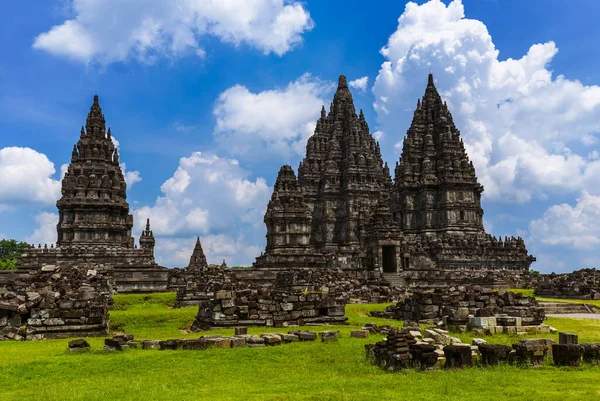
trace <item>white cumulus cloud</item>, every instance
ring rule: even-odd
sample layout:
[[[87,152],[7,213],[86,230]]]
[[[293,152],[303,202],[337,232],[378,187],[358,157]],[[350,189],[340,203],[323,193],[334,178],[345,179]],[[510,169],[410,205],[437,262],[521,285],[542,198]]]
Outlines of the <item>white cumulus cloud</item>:
[[[194,236],[202,236],[204,250],[215,258],[224,258],[235,263],[251,263],[264,247],[265,228],[262,219],[272,190],[263,178],[248,179],[249,173],[241,168],[237,160],[219,157],[213,153],[194,152],[188,157],[181,158],[179,165],[172,177],[165,181],[161,187],[162,194],[153,205],[139,207],[133,211],[135,219],[135,233],[142,232],[146,219],[150,217],[152,230],[157,238],[156,252],[162,263],[177,265],[187,264],[193,245]]]
[[[46,212],[43,212],[36,215],[35,219],[37,226],[31,236],[25,238],[25,242],[36,245],[41,244],[52,244],[57,242],[57,232],[58,214]]]
[[[7,147],[0,149],[0,206],[10,207],[29,203],[42,204],[46,205],[55,203],[60,196],[60,182],[52,177],[56,172],[54,165],[47,156],[30,148],[16,147]]]
[[[566,203],[552,206],[547,209],[541,219],[533,220],[530,224],[530,231],[533,238],[546,245],[557,245],[579,250],[589,250],[596,249],[600,243],[600,196],[595,196],[585,191],[583,191],[573,207]]]
[[[297,80],[290,83],[284,88],[267,90],[257,93],[250,92],[245,86],[237,85],[226,90],[219,96],[213,111],[218,121],[214,133],[218,142],[232,154],[240,157],[258,155],[298,156],[304,154],[306,141],[313,133],[322,106],[330,103],[324,99],[335,88],[332,82],[324,82],[308,74],[305,74]]]
[[[302,3],[294,1],[274,0],[242,0],[220,1],[194,0],[148,0],[141,2],[134,0],[72,0],[71,7],[73,17],[37,36],[32,47],[44,50],[58,56],[64,56],[85,63],[96,61],[104,64],[136,58],[144,62],[151,62],[160,57],[172,57],[193,53],[202,58],[206,53],[203,44],[203,37],[208,35],[237,46],[245,44],[255,47],[265,54],[273,53],[281,56],[302,42],[302,34],[312,29],[315,23]]]
[[[349,82],[349,86],[360,90],[361,92],[365,92],[367,88],[368,84],[368,78],[369,77],[366,76],[353,80]]]
[[[462,1],[455,0],[446,5],[438,0],[431,0],[423,5],[408,3],[398,22],[398,27],[380,52],[385,58],[373,87],[378,126],[395,142],[403,136],[410,123],[417,98],[422,96],[429,71],[433,72],[437,88],[448,105],[465,141],[467,151],[485,188],[484,199],[523,203],[535,198],[544,199],[553,194],[575,194],[586,188],[598,188],[597,167],[592,148],[580,155],[571,149],[592,146],[600,129],[600,86],[587,86],[576,80],[570,80],[561,75],[555,76],[549,65],[558,50],[554,42],[532,45],[521,58],[502,60],[484,23],[478,20],[466,18]]]

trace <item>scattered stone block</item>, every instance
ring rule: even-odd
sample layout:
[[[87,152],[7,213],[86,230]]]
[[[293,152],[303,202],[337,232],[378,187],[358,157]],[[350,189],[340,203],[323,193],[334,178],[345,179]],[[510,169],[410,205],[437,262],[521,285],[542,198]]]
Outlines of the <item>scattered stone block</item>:
[[[510,362],[509,361],[509,357],[513,347],[499,344],[489,344],[485,343],[483,344],[479,344],[478,347],[481,357],[482,364],[487,365],[496,365]]]
[[[580,345],[583,347],[583,360],[584,362],[596,365],[600,364],[600,343],[585,343]]]
[[[159,346],[161,350],[176,350],[181,348],[182,346],[182,340],[173,339],[169,340],[159,341]]]
[[[552,354],[555,365],[560,366],[564,366],[577,367],[581,365],[581,361],[584,351],[584,347],[580,345],[576,344],[552,344]]]
[[[156,349],[160,348],[160,341],[156,340],[146,340],[142,342],[142,349]]]
[[[339,333],[339,331],[326,331],[318,333],[320,334],[322,343],[323,342],[329,342],[338,341]]]
[[[454,368],[459,368],[468,367],[472,366],[472,354],[471,347],[467,345],[448,345],[443,348],[443,351],[446,359],[445,368],[449,369]]]
[[[217,348],[231,348],[231,339],[227,337],[218,337],[214,338],[206,338],[206,340],[210,346]]]
[[[247,338],[234,336],[234,337],[231,338],[231,347],[234,348],[238,348],[245,347],[247,342],[246,339]]]
[[[489,343],[485,340],[480,338],[473,338],[472,343],[473,345],[478,346],[484,345]]]
[[[351,338],[368,338],[369,336],[369,330],[351,330],[350,335]]]
[[[559,332],[559,344],[563,345],[570,344],[578,344],[578,335],[576,334],[561,332]]]
[[[438,363],[438,353],[436,353],[437,347],[434,345],[423,343],[419,343],[413,345],[409,347],[413,362],[414,366],[419,368],[422,370],[430,370],[436,368]]]
[[[90,348],[90,344],[84,339],[76,339],[78,340],[73,340],[68,343],[68,345],[69,349],[82,348]]]
[[[204,338],[199,338],[201,339],[190,339],[182,340],[181,343],[181,348],[185,350],[203,350],[208,348],[209,344]]]
[[[235,327],[234,330],[234,332],[236,336],[240,335],[244,335],[248,334],[248,327]]]
[[[265,339],[264,340],[264,344],[268,346],[273,346],[280,345],[282,344],[282,340],[280,336],[275,334],[269,333],[265,334],[261,334],[261,338]]]

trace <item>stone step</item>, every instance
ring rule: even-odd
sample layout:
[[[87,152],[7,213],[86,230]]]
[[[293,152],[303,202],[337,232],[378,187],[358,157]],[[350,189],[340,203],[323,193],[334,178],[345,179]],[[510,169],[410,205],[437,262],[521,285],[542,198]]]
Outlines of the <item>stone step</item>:
[[[598,313],[596,308],[590,305],[582,303],[573,303],[551,302],[540,302],[540,306],[543,307],[546,314],[560,314],[583,313]]]
[[[397,273],[382,273],[382,277],[389,281],[391,285],[397,287],[404,288],[408,285],[407,284],[406,280]]]

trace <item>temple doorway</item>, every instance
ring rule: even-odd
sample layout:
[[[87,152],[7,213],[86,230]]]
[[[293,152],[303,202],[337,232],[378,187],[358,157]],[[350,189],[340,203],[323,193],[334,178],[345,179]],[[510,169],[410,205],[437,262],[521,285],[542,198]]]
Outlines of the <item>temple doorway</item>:
[[[382,252],[383,272],[397,272],[396,259],[396,246],[382,246]]]

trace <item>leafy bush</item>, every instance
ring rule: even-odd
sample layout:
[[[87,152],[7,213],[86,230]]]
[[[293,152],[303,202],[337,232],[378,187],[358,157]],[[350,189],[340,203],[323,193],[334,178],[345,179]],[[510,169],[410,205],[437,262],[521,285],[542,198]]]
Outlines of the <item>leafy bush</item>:
[[[0,240],[0,270],[15,270],[17,267],[17,262],[21,259],[23,252],[30,246],[24,242],[18,242],[13,239],[9,240]]]

